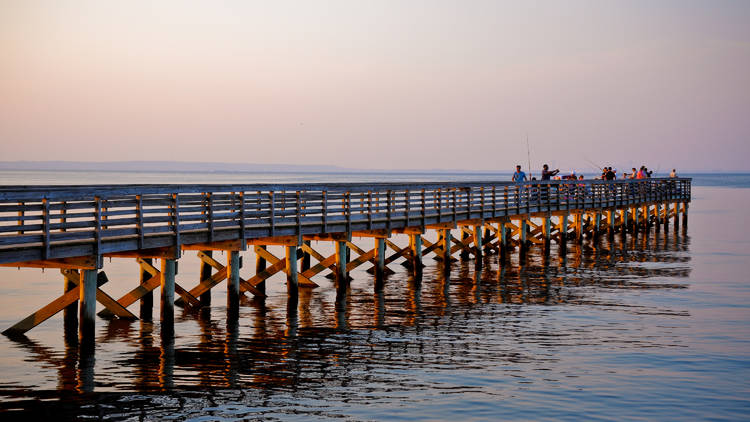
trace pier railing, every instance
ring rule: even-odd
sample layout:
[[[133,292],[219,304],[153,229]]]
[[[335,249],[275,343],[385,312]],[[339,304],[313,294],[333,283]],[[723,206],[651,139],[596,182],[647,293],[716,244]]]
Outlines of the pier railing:
[[[0,263],[8,263],[85,256],[100,256],[104,254],[183,245],[246,239],[313,234],[342,233],[370,230],[386,230],[507,217],[528,214],[643,205],[673,201],[689,202],[691,193],[691,178],[603,181],[537,181],[522,183],[494,182],[361,184],[135,185],[40,186],[0,186]]]

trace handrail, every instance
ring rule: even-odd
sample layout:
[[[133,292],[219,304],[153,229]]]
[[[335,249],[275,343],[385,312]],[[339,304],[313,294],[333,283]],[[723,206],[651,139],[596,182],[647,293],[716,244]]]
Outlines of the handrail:
[[[422,183],[326,183],[290,184],[119,185],[27,186],[0,186],[0,263],[100,254],[185,244],[264,237],[349,232],[353,230],[391,230],[405,227],[488,219],[541,212],[634,206],[651,203],[690,200],[692,178],[655,178],[650,179],[604,181],[594,180],[535,181],[520,183],[491,181]]]

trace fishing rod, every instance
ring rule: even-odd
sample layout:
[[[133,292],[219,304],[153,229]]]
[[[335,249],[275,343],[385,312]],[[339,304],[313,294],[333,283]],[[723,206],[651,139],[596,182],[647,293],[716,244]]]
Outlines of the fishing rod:
[[[604,168],[600,166],[597,165],[597,164],[590,160],[586,157],[584,157],[585,161],[586,161],[603,172],[604,170]]]
[[[531,170],[530,157],[530,151],[528,138],[528,134],[526,134],[527,154],[527,160],[529,175],[528,179],[531,180],[532,174]]]

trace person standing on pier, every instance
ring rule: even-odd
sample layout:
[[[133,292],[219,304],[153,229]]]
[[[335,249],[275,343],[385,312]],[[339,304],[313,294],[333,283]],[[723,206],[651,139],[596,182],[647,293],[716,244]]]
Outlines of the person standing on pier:
[[[550,171],[548,166],[549,165],[545,164],[543,166],[541,180],[551,180],[552,177],[559,173],[559,169],[557,169]]]
[[[605,176],[605,180],[616,180],[616,175],[615,171],[612,170],[612,167],[607,167],[606,169]]]
[[[676,173],[676,169],[672,169],[672,171],[670,173],[669,177],[671,178],[675,178],[677,177]]]
[[[521,165],[517,165],[516,167],[516,171],[513,175],[512,180],[514,182],[519,182],[526,181],[527,179],[526,174],[521,169]]]

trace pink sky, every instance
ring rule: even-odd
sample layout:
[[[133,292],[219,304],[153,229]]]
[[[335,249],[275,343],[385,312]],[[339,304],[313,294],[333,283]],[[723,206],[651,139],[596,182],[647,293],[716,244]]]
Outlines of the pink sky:
[[[345,167],[410,169],[449,168],[510,171],[516,162],[526,163],[526,133],[530,141],[533,168],[547,161],[555,168],[591,170],[589,161],[626,167],[638,165],[686,170],[750,171],[750,1],[689,1],[463,2],[431,1],[323,2],[177,1],[145,2],[56,1],[0,1],[0,160],[167,160],[340,165]]]

